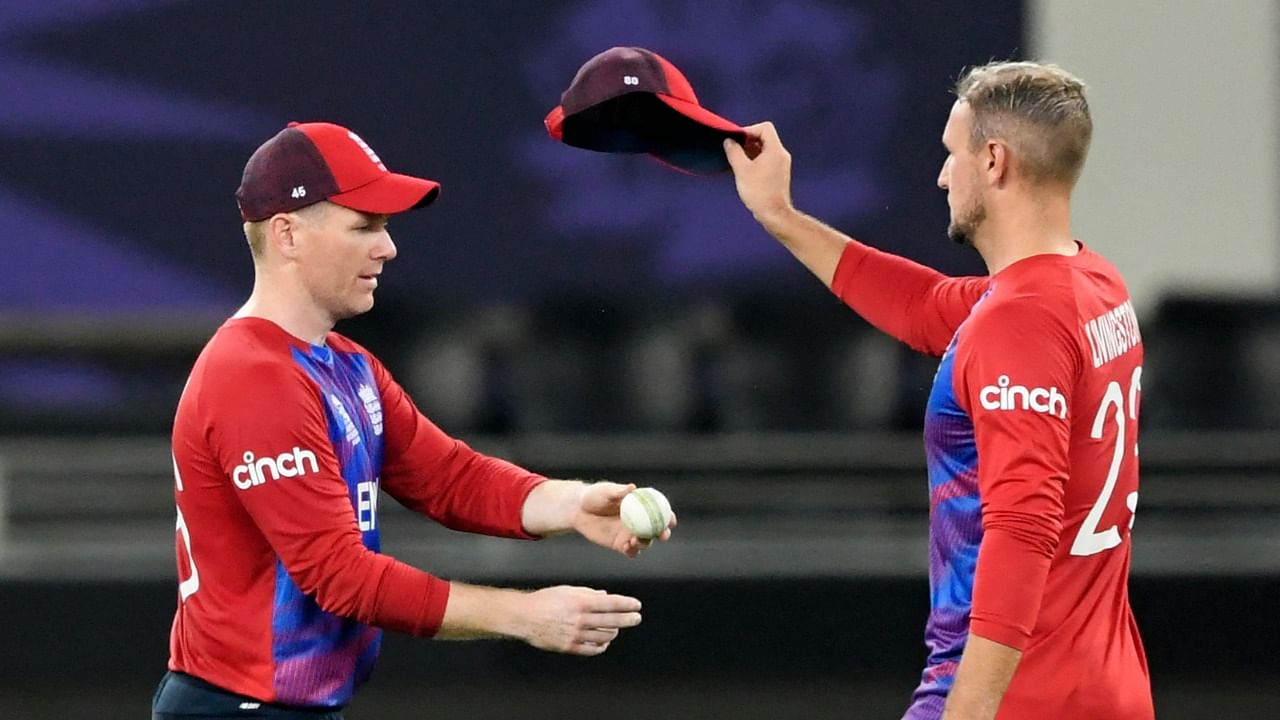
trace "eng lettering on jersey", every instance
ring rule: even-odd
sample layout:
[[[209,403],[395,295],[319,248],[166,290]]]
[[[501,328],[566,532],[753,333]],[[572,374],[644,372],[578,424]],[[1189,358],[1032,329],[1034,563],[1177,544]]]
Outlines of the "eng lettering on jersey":
[[[356,503],[357,517],[360,529],[363,532],[377,529],[377,513],[379,493],[378,488],[378,479],[373,481],[366,481],[358,483],[356,487]]]
[[[995,385],[989,385],[982,388],[979,397],[982,407],[988,410],[1021,410],[1052,415],[1064,420],[1067,412],[1067,400],[1056,386],[1047,388],[1012,385],[1009,375],[1000,375]]]
[[[1093,367],[1096,368],[1124,354],[1141,343],[1141,336],[1136,315],[1130,299],[1125,302],[1090,320],[1084,324],[1083,329],[1091,349]]]
[[[244,491],[265,483],[268,479],[275,480],[305,475],[309,472],[319,472],[317,457],[312,451],[295,446],[292,450],[273,457],[269,456],[258,458],[250,450],[243,453],[244,464],[235,467],[231,476],[236,487]]]
[[[343,425],[346,440],[353,446],[360,444],[360,434],[340,398],[335,394],[330,394],[328,398],[331,406]]]
[[[383,431],[383,414],[379,396],[376,391],[366,384],[362,384],[357,388],[357,393],[364,405],[375,435],[381,435]]]

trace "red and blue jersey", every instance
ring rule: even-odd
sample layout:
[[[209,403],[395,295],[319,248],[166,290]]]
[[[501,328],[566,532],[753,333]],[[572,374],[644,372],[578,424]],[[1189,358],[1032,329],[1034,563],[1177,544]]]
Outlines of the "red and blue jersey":
[[[921,351],[942,356],[926,409],[925,437],[930,499],[929,555],[931,606],[925,637],[929,657],[906,719],[939,719],[970,633],[1022,651],[1022,658],[1000,706],[997,718],[1066,717],[1081,720],[1149,720],[1153,715],[1146,659],[1128,601],[1129,539],[1138,497],[1137,425],[1143,351],[1136,316],[1120,274],[1108,262],[1082,245],[1076,255],[1039,254],[1016,262],[989,278],[949,278],[915,263],[852,242],[839,261],[832,290],[876,326]]]
[[[173,435],[179,586],[179,603],[171,634],[169,666],[227,690],[268,702],[311,707],[339,707],[371,673],[385,628],[428,637],[440,627],[450,590],[447,582],[381,554],[378,521],[379,491],[453,529],[527,539],[520,518],[525,497],[542,478],[498,459],[483,456],[442,432],[421,414],[383,366],[361,346],[333,332],[322,345],[310,345],[261,318],[237,318],[224,323],[198,358],[178,406]]]
[[[929,571],[931,610],[925,633],[925,641],[929,651],[928,664],[917,692],[917,701],[934,696],[944,698],[952,683],[968,634],[973,582],[982,532],[977,470],[978,460],[972,420],[958,402],[953,391],[955,364],[955,342],[954,338],[941,359],[927,404],[925,416],[925,445],[928,471],[930,512]]]

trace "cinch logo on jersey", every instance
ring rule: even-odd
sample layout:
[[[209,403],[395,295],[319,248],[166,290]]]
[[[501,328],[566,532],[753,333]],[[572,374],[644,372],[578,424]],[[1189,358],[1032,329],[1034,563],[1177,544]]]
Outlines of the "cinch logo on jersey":
[[[1044,388],[1029,388],[1019,385],[1012,385],[1008,375],[1001,375],[994,386],[990,385],[983,387],[980,392],[980,402],[986,410],[1011,410],[1018,409],[1050,414],[1065,419],[1067,408],[1067,400],[1056,387]]]
[[[247,451],[243,454],[244,464],[236,466],[233,471],[232,479],[237,488],[244,490],[265,483],[269,474],[271,480],[300,476],[312,472],[318,472],[318,460],[313,452],[295,446],[291,451],[272,457],[255,458],[253,452]]]

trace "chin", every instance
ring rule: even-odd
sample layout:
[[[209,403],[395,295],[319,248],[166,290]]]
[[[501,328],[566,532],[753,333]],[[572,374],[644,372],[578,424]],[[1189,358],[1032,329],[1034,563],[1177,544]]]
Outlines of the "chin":
[[[972,237],[967,228],[963,228],[953,223],[947,228],[947,237],[956,244],[965,247],[973,247]]]
[[[375,304],[371,296],[365,300],[352,302],[334,313],[335,321],[349,319],[365,313],[371,310]]]

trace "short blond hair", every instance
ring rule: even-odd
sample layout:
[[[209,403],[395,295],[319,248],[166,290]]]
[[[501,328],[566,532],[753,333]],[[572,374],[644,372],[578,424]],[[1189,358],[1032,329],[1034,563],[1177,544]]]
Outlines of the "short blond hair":
[[[973,148],[997,137],[1007,142],[1013,150],[1014,161],[1029,181],[1045,183],[1058,183],[1073,186],[1082,172],[1090,144],[1093,128],[1084,82],[1054,64],[1031,62],[995,62],[968,69],[957,82],[954,91],[957,98],[970,106],[973,117],[970,139]]]
[[[272,218],[269,217],[258,221],[248,221],[243,224],[243,231],[254,259],[262,258],[267,241],[268,226]],[[322,200],[291,212],[312,222],[322,222],[328,211],[329,203]]]
[[[254,222],[245,222],[243,225],[243,231],[251,251],[252,255],[255,259],[261,257],[266,240],[266,224],[269,220],[263,220]]]

